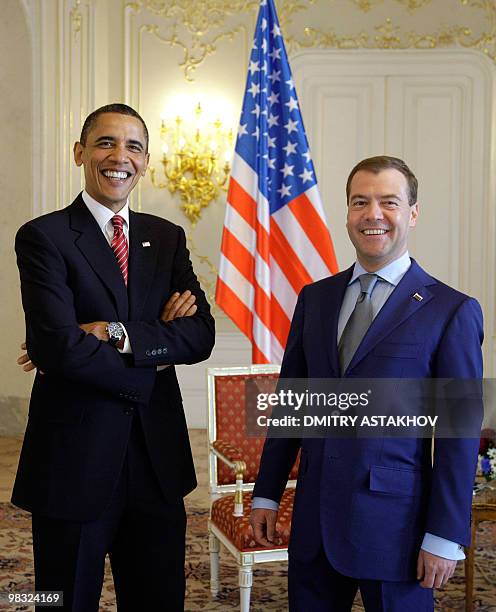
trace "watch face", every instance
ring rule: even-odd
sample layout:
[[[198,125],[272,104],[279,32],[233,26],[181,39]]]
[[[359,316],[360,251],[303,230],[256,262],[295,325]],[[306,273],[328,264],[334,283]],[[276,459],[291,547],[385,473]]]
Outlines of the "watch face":
[[[107,331],[109,336],[109,342],[117,342],[121,339],[124,334],[122,327],[119,323],[115,322],[110,322],[107,327]]]

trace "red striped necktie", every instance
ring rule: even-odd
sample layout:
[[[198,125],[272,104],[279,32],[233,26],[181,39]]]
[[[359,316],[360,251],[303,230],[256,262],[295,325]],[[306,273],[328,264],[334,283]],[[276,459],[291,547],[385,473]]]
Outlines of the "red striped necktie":
[[[123,229],[124,218],[119,215],[114,215],[111,220],[114,228],[114,233],[111,245],[122,273],[124,281],[127,287],[128,275],[128,244]]]

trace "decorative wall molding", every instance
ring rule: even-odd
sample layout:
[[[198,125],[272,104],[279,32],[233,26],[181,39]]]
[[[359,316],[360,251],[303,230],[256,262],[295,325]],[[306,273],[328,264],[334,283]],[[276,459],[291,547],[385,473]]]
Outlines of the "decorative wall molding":
[[[406,10],[407,18],[398,17],[393,19],[387,15],[382,21],[374,23],[369,15],[364,16],[361,29],[351,33],[339,32],[336,26],[327,30],[315,25],[304,26],[303,33],[290,22],[286,24],[287,30],[285,37],[289,52],[293,53],[299,49],[307,48],[366,49],[428,49],[458,47],[476,49],[496,62],[496,4],[491,0],[449,0],[443,4],[442,19],[438,16],[436,3],[424,2],[420,0],[389,0],[389,5],[381,5],[381,8],[397,8],[398,4]],[[424,19],[438,26],[423,32],[413,30],[409,17],[412,12],[424,8]],[[447,25],[453,14],[457,15],[461,8],[466,22]],[[366,12],[374,7],[368,0],[356,0],[356,5],[360,5],[362,10],[367,7]],[[306,15],[309,21],[316,20],[309,9]],[[320,9],[324,0],[318,0]],[[331,17],[333,6],[328,12]],[[426,12],[432,8],[432,15]],[[336,21],[329,19],[332,24]]]
[[[44,0],[44,3],[34,3],[31,15],[33,38],[33,100],[34,148],[33,157],[34,193],[33,210],[34,216],[62,208],[68,204],[81,186],[81,173],[72,162],[72,148],[79,135],[81,121],[94,106],[95,92],[94,84],[97,73],[95,69],[95,0]]]
[[[176,0],[169,1],[161,0],[144,0],[126,3],[126,18],[130,19],[130,14],[136,16],[145,11],[151,15],[159,18],[158,22],[142,24],[139,29],[140,37],[139,49],[141,49],[141,36],[145,33],[153,34],[163,43],[173,47],[179,47],[183,52],[183,59],[179,64],[186,81],[193,81],[195,71],[206,59],[217,51],[217,44],[223,40],[232,40],[241,33],[246,31],[246,15],[255,14],[259,4],[258,0],[199,0],[195,2]],[[233,21],[233,17],[237,17],[237,23]]]

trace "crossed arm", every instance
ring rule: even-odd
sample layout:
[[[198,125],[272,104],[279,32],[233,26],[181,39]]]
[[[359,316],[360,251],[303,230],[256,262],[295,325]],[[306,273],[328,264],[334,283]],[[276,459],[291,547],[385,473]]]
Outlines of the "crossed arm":
[[[163,308],[160,319],[165,322],[169,322],[177,318],[187,316],[192,316],[197,312],[196,297],[188,290],[181,294],[178,292],[173,293]],[[78,325],[86,334],[91,334],[101,341],[108,342],[109,338],[106,329],[108,322],[102,321],[94,321],[96,322],[84,323]],[[27,352],[26,342],[22,342],[21,348],[24,352],[17,360],[17,364],[21,366],[26,373],[37,368],[31,360]]]

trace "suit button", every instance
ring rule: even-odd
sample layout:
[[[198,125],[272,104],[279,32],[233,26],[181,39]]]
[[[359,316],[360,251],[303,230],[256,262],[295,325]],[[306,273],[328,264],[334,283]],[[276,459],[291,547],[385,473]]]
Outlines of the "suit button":
[[[157,350],[157,354],[160,355],[162,354],[162,349],[160,348],[158,349]]]
[[[146,350],[145,353],[145,355],[149,357],[151,354],[150,350]]]
[[[165,354],[168,352],[168,349],[165,347],[164,346],[162,350],[164,355]]]
[[[157,352],[154,348],[151,352],[151,355],[154,356],[158,353]]]
[[[123,411],[125,415],[129,415],[128,416],[133,414],[134,408],[130,406],[131,407],[126,407]]]

